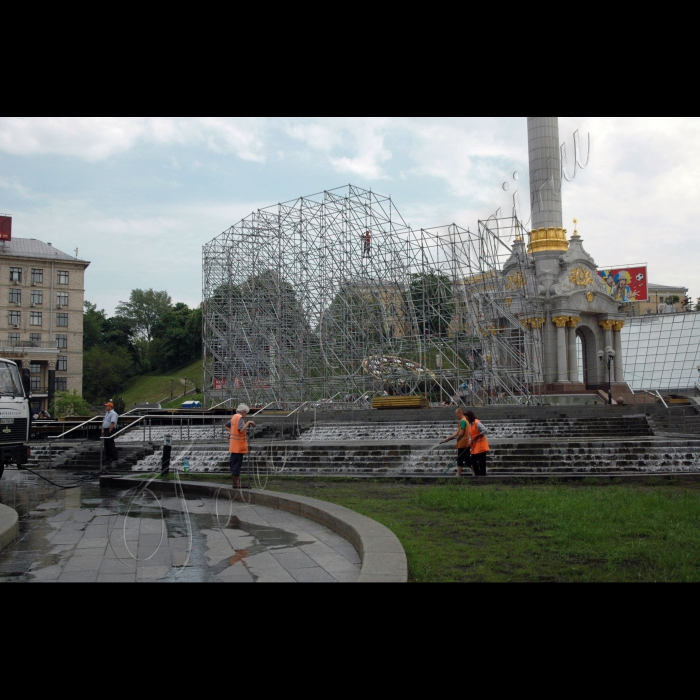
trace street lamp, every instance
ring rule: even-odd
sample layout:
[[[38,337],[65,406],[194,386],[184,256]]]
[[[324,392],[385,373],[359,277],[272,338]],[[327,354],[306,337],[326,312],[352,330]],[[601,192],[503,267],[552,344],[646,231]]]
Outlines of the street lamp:
[[[604,351],[599,351],[598,355],[601,362],[604,362],[607,355],[608,379],[608,391],[609,405],[613,405],[612,378],[612,370],[616,353],[611,347],[607,347]]]

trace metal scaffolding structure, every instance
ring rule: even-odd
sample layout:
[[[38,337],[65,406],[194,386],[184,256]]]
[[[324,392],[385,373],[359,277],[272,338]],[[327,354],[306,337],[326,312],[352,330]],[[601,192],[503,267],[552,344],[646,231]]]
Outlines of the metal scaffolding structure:
[[[516,218],[481,221],[477,234],[456,225],[413,231],[388,197],[350,185],[255,212],[204,247],[204,385],[207,405],[217,405],[229,400],[288,409],[307,403],[335,402],[349,406],[362,405],[377,394],[423,394],[436,401],[457,399],[469,404],[527,401],[542,392],[541,305],[536,287],[533,261],[526,251],[522,227]]]

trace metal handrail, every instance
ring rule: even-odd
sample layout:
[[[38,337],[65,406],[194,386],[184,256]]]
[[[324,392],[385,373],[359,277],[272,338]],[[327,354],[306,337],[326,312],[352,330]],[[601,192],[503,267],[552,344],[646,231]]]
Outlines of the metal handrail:
[[[230,398],[208,409],[210,411],[214,410],[225,404],[229,403],[229,402],[233,401],[233,398]]]
[[[102,440],[109,439],[115,439],[126,431],[130,430],[143,421],[152,417],[150,416],[143,416],[134,421],[130,425],[126,426],[117,432],[107,437],[103,436],[101,438]]]
[[[296,409],[291,413],[287,415],[287,419],[291,417],[301,410],[304,406],[308,405],[312,402],[306,402],[302,404]]]
[[[47,440],[57,440],[61,439],[75,431],[79,430],[87,425],[92,423],[98,420],[102,420],[102,416],[96,416],[76,427],[58,436],[49,436]]]

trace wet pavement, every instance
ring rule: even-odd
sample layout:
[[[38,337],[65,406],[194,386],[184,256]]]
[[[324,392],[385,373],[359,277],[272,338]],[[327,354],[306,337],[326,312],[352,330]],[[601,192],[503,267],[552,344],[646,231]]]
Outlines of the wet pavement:
[[[233,583],[300,582],[356,582],[360,576],[360,558],[351,544],[328,529],[309,520],[272,509],[232,502],[227,492],[222,490],[216,499],[180,498],[173,484],[173,493],[156,495],[143,489],[126,491],[103,489],[96,483],[86,483],[73,490],[62,491],[29,474],[9,471],[0,482],[0,502],[17,510],[20,516],[20,534],[17,540],[0,554],[0,582],[229,582]]]

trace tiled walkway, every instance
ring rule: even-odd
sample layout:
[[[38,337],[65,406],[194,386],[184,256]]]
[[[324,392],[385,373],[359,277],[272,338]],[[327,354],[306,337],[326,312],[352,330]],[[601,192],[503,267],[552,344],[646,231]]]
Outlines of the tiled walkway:
[[[123,493],[102,489],[96,484],[85,485],[74,491],[58,491],[25,474],[7,473],[0,484],[0,502],[17,509],[22,517],[20,538],[0,555],[0,581],[33,582],[229,582],[233,583],[274,582],[356,582],[360,576],[360,559],[352,545],[326,528],[305,519],[271,509],[231,502],[224,491],[218,500],[193,498],[183,501],[176,494],[161,496],[159,501],[147,493],[134,498],[135,492]]]

